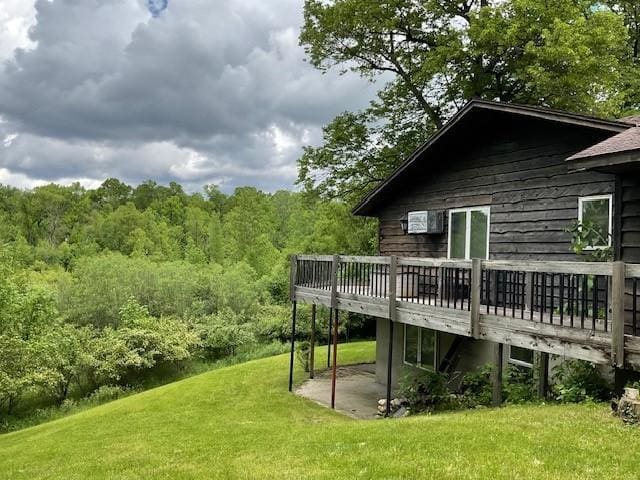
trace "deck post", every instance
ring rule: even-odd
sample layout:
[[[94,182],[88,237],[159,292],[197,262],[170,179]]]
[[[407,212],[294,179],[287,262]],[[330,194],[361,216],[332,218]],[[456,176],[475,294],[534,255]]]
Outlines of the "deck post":
[[[625,307],[624,302],[625,290],[626,268],[624,262],[613,262],[612,267],[612,285],[611,289],[612,301],[612,305],[611,346],[611,364],[615,367],[620,368],[624,368],[624,338],[625,316]]]
[[[297,255],[292,255],[290,259],[290,301],[294,302],[296,300],[295,289],[297,278]]]
[[[539,356],[538,375],[538,396],[543,399],[546,398],[547,394],[549,390],[549,382],[548,378],[549,368],[549,354],[545,352],[540,352]]]
[[[503,343],[495,343],[493,347],[493,367],[491,373],[492,387],[492,406],[496,407],[502,405],[502,395],[503,373]]]
[[[288,388],[290,393],[292,391],[293,385],[294,355],[295,355],[295,337],[297,305],[295,293],[295,286],[297,278],[297,255],[292,255],[290,259],[290,299],[292,302],[292,319],[291,342],[290,362],[289,369],[289,383]]]
[[[333,312],[333,308],[330,308],[329,311],[328,327],[327,348],[327,368],[331,368],[331,356],[332,334],[332,326]]]
[[[470,330],[469,332],[472,338],[479,338],[479,327],[481,294],[482,272],[482,261],[478,258],[472,258],[471,285],[470,284],[471,291],[470,322]]]
[[[337,283],[339,260],[339,255],[334,255],[332,260],[331,275],[331,305],[333,313],[333,318],[334,322],[333,327],[333,356],[332,367],[331,390],[331,408],[335,409],[335,394],[337,370],[337,355],[338,333],[338,328],[339,322],[338,318],[337,297]],[[331,317],[330,319],[330,326],[331,324]]]
[[[290,362],[289,369],[289,387],[288,385],[289,392],[292,392],[293,384],[294,359],[295,351],[295,345],[296,323],[296,309],[297,303],[294,299],[292,306],[292,319],[291,342]]]
[[[337,359],[338,337],[338,327],[339,323],[338,316],[338,310],[334,308],[333,350],[332,374],[331,383],[331,408],[335,409],[336,384],[337,370]]]
[[[311,304],[311,325],[309,347],[309,378],[314,379],[315,361],[315,342],[316,320],[316,312],[317,308],[316,304]]]
[[[389,343],[388,348],[387,371],[386,398],[386,416],[390,416],[391,410],[392,382],[393,362],[394,323],[395,323],[397,316],[397,305],[396,301],[397,285],[397,256],[393,255],[390,258],[388,290],[387,294],[389,305]]]

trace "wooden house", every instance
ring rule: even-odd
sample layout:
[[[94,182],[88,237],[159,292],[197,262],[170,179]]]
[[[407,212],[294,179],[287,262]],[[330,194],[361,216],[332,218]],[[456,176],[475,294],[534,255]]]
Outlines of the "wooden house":
[[[546,379],[550,354],[614,366],[618,372],[640,368],[640,321],[638,317],[638,286],[640,255],[640,118],[611,121],[542,108],[473,100],[355,207],[353,214],[379,218],[379,257],[295,256],[292,262],[291,300],[371,315],[377,318],[377,378],[391,389],[404,365],[444,371],[467,370],[491,361],[501,367],[508,362],[524,366],[540,365]],[[575,242],[571,229],[582,232],[583,255],[574,253]],[[591,256],[607,262],[593,262]]]

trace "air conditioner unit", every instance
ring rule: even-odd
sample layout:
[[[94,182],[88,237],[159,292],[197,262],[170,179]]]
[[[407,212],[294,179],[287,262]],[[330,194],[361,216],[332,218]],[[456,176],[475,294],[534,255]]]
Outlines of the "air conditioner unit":
[[[408,225],[407,232],[409,234],[440,234],[444,233],[444,210],[430,210],[428,211],[417,211],[409,212],[407,216],[407,221]]]

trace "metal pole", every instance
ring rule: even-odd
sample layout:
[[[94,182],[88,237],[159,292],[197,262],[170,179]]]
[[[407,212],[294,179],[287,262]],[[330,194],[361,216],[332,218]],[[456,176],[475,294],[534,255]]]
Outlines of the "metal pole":
[[[309,356],[309,376],[312,380],[314,378],[315,362],[315,341],[316,319],[316,304],[312,304],[311,311],[311,323],[310,342],[309,349],[310,347]]]
[[[333,312],[333,308],[330,308],[329,313],[329,323],[328,321],[329,327],[327,345],[327,368],[331,368],[331,346],[332,330]]]
[[[331,398],[331,408],[334,409],[335,407],[335,392],[336,386],[337,364],[337,357],[338,335],[338,311],[336,308],[334,311],[333,346],[333,364],[332,375]]]
[[[394,331],[394,322],[390,320],[389,325],[389,340],[388,349],[387,372],[386,399],[386,415],[389,416],[391,412],[391,398],[392,376],[393,351]]]
[[[289,392],[292,392],[293,384],[294,357],[295,349],[295,339],[296,317],[296,310],[297,302],[293,300],[292,307],[292,320],[291,343],[290,361],[289,378]]]

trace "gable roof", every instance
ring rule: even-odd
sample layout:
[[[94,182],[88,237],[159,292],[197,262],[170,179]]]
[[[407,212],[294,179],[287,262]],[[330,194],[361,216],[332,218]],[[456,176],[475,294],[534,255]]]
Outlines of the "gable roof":
[[[538,107],[477,99],[473,99],[462,108],[439,130],[428,140],[415,151],[380,184],[370,192],[353,208],[352,213],[356,215],[366,215],[370,212],[379,196],[393,186],[404,173],[450,132],[453,128],[472,112],[477,111],[488,111],[508,113],[520,116],[571,125],[612,132],[614,134],[626,131],[631,128],[631,124],[620,120],[606,120],[594,117],[576,114],[564,111]]]

